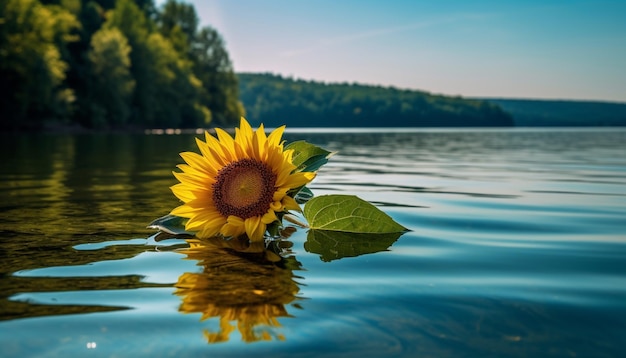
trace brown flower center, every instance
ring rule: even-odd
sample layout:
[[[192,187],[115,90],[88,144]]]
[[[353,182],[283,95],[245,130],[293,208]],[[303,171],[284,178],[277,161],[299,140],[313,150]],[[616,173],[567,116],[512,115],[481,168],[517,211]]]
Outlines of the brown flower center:
[[[213,200],[218,211],[225,217],[232,215],[245,219],[257,216],[261,216],[268,212],[275,190],[276,175],[265,163],[252,159],[247,158],[228,164],[218,171],[216,181],[213,185]]]

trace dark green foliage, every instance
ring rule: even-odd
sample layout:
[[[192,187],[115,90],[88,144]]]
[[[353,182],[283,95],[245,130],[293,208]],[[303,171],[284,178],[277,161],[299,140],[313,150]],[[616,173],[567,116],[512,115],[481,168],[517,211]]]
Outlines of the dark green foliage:
[[[108,124],[126,124],[130,115],[130,108],[135,82],[130,72],[130,59],[129,54],[131,49],[126,38],[117,28],[101,28],[92,37],[90,50],[88,54],[91,67],[91,75],[89,88],[90,94],[89,102],[91,106],[90,110],[91,126],[102,126]]]
[[[289,126],[346,127],[434,127],[510,126],[513,124],[511,117],[499,107],[484,101],[429,94],[421,91],[403,90],[394,88],[353,84],[326,84],[319,82],[296,80],[270,74],[239,74],[241,98],[246,110],[248,119],[255,123],[264,122],[269,128],[285,124]]]
[[[242,114],[242,107],[238,101],[238,85],[226,50],[218,32],[209,27],[198,29],[199,22],[193,6],[170,0],[157,10],[152,0],[3,0],[0,4],[0,76],[4,84],[0,88],[0,130],[39,129],[49,126],[77,125],[90,128],[206,127],[212,119],[220,124],[234,124]]]
[[[159,16],[158,22],[161,33],[170,40],[178,52],[186,54],[192,63],[191,70],[193,74],[201,84],[199,95],[202,103],[210,109],[210,117],[216,125],[229,125],[238,122],[243,112],[243,108],[239,101],[238,84],[228,53],[221,37],[216,30],[207,26],[196,31],[199,21],[194,9],[191,5],[170,0],[164,4],[163,9]]]
[[[234,72],[227,52],[220,36],[216,30],[209,27],[204,27],[198,33],[193,44],[191,56],[194,60],[194,72],[198,78],[202,83],[205,90],[206,100],[212,112],[212,116],[216,124],[224,125],[230,123],[237,123],[244,112],[243,106],[239,100],[238,80]]]
[[[79,25],[75,17],[68,11],[56,5],[45,6],[34,0],[10,0],[0,3],[0,78],[2,82],[0,89],[0,128],[38,128],[51,118],[67,115],[73,98],[73,92],[64,85],[65,75],[68,66],[61,56],[66,52],[66,43],[73,41],[71,33]]]
[[[503,99],[484,99],[501,107],[512,115],[516,126],[626,126],[626,103],[591,101],[544,100]]]

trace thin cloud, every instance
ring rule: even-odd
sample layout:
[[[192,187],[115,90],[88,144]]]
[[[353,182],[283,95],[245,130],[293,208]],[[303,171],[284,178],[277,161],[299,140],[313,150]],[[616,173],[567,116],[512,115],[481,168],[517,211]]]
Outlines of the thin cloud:
[[[430,27],[463,20],[485,18],[486,14],[476,15],[478,14],[465,14],[445,17],[428,21],[424,21],[398,26],[370,30],[352,34],[323,39],[319,40],[316,44],[306,47],[298,49],[284,51],[280,53],[280,57],[293,57],[317,51],[324,48],[336,45],[349,43],[358,40],[376,37]]]

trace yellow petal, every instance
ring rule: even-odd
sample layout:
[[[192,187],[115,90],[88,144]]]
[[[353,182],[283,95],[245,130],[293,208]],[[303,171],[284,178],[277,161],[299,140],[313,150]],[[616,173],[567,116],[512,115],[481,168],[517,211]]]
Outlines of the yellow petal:
[[[203,150],[203,154],[210,162],[214,162],[219,165],[218,168],[223,166],[230,161],[227,158],[231,157],[225,153],[223,145],[215,138],[207,133],[206,138],[207,141],[205,146],[205,150],[210,154],[206,155]]]
[[[290,188],[286,187],[281,187],[275,191],[272,199],[274,202],[282,200],[282,199]]]
[[[251,241],[259,241],[263,240],[263,235],[265,231],[266,225],[261,222],[261,217],[255,216],[245,220],[245,230],[248,236]]]
[[[283,204],[286,210],[292,210],[301,211],[301,209],[299,205],[293,198],[289,196],[285,196],[282,200],[282,204]]]
[[[283,165],[285,166],[279,166],[280,170],[281,171],[277,174],[276,185],[279,186],[288,186],[288,182],[291,174],[293,170],[291,166]]]
[[[281,146],[281,139],[286,126],[283,125],[275,129],[268,137],[268,145],[273,146]]]
[[[208,172],[201,168],[195,166],[191,166],[186,164],[178,164],[177,167],[190,176],[196,177],[202,179],[202,181],[205,185],[209,185],[215,182],[215,176],[217,175],[212,175]]]
[[[187,173],[173,172],[173,175],[182,183],[192,188],[193,187],[200,189],[209,188],[214,180],[205,176],[199,176]]]
[[[228,161],[232,161],[236,159],[236,154],[234,142],[233,138],[225,131],[219,128],[215,129],[219,139],[219,141],[223,147],[224,158]]]
[[[245,159],[243,158],[248,158],[247,151],[242,143],[236,141],[234,142],[235,158],[238,160]]]
[[[196,137],[195,140],[197,146],[200,150],[202,155],[208,160],[211,160],[210,155],[207,155],[208,152],[205,151],[209,149],[208,148],[207,142],[202,141],[201,139]],[[209,132],[205,132],[206,139],[212,137],[207,133]]]
[[[293,156],[294,150],[292,149],[291,149],[284,151],[283,154],[285,158],[286,161],[290,163],[293,163]]]
[[[182,205],[173,209],[170,213],[172,215],[188,218],[189,218],[197,214],[197,212],[201,210],[202,209],[193,208],[187,205]]]
[[[228,216],[226,224],[224,224],[220,231],[221,234],[226,237],[235,237],[245,233],[244,220],[238,217],[234,216]]]
[[[248,121],[243,117],[242,118],[241,116],[239,129],[241,130],[242,135],[249,138],[252,136],[253,132],[253,131]]]
[[[206,172],[209,175],[215,176],[217,172],[213,166],[202,156],[196,153],[192,152],[183,152],[179,154],[183,159],[190,166]]]
[[[236,132],[235,141],[242,142],[250,141],[251,137],[252,137],[253,133],[252,129],[249,123],[242,117],[241,118],[240,124],[239,128],[236,128]]]
[[[297,188],[306,184],[307,184],[315,178],[316,174],[313,172],[298,172],[300,173],[295,173],[290,175],[287,179],[287,180],[283,185],[287,186],[290,188]]]
[[[269,224],[273,222],[278,220],[278,219],[274,211],[272,209],[261,218],[261,222],[265,224]]]
[[[187,222],[186,226],[186,230],[191,231],[208,231],[212,233],[212,234],[208,236],[212,236],[220,230],[222,226],[226,223],[226,218],[219,215],[215,216],[203,214],[202,215],[198,215],[192,218]],[[205,238],[207,236],[202,235],[201,238]]]
[[[279,176],[281,175],[285,176],[291,173],[296,167],[290,162],[286,161],[284,157],[283,152],[277,147],[271,147],[267,152],[267,156],[266,163],[270,168],[274,168],[274,172]]]
[[[265,133],[263,124],[261,124],[256,131],[252,139],[252,145],[253,157],[261,161],[266,162],[267,154],[265,149],[266,147],[267,138]]]
[[[183,201],[183,202],[187,202],[192,200],[196,198],[192,191],[190,191],[186,185],[180,183],[170,187],[170,188],[176,197]]]
[[[270,203],[270,210],[274,212],[281,212],[285,210],[285,209],[282,203],[281,204],[282,196],[279,200],[278,198],[277,200]]]
[[[221,227],[204,226],[202,230],[196,233],[197,238],[204,238],[202,239],[214,237],[219,234],[220,230]],[[187,229],[185,230],[192,231],[194,230]]]
[[[227,159],[226,155],[222,155],[218,153],[220,152],[224,152],[220,149],[222,148],[216,150],[216,149],[212,147],[208,150],[214,155],[214,159],[215,165],[219,168],[217,171],[219,174],[219,170],[227,165],[231,162]]]

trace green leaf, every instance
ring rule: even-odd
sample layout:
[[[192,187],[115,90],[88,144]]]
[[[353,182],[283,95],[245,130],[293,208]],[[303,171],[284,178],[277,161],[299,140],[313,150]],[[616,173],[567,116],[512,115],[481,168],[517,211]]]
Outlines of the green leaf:
[[[368,234],[320,230],[310,230],[307,235],[307,239],[304,245],[305,250],[312,253],[319,254],[321,259],[326,262],[347,257],[353,257],[387,250],[403,233],[400,232],[396,233]]]
[[[311,229],[338,231],[356,233],[396,233],[408,231],[407,229],[393,220],[392,218],[370,203],[352,195],[326,195],[313,198],[305,204],[303,214],[308,222]]]
[[[292,159],[292,163],[297,167],[296,171],[299,172],[303,171],[306,172],[313,172],[319,169],[323,165],[327,163],[329,158],[335,154],[305,141],[297,141],[289,144],[285,147],[285,150],[294,150]]]
[[[306,187],[302,187],[302,189],[296,194],[294,198],[297,203],[299,204],[303,204],[309,201],[314,195],[312,191]]]
[[[305,172],[314,172],[318,170],[324,165],[328,162],[328,156],[315,156],[310,158],[301,165],[296,170],[296,171]]]
[[[159,230],[163,232],[175,235],[195,235],[195,233],[191,232],[185,230],[185,223],[188,219],[168,214],[153,221],[147,226],[147,228]]]

